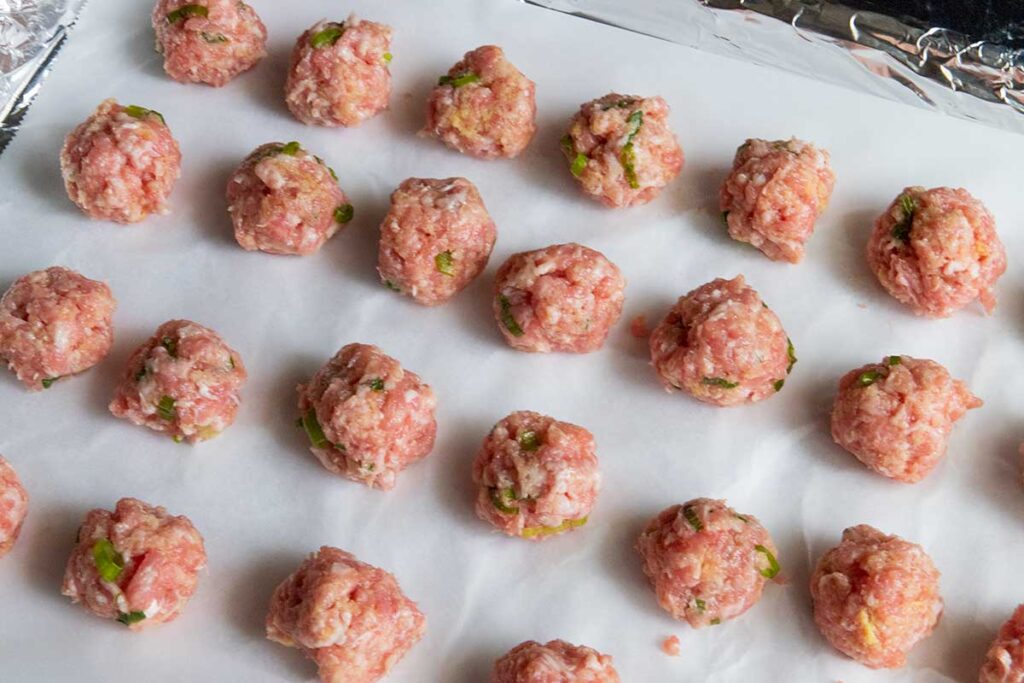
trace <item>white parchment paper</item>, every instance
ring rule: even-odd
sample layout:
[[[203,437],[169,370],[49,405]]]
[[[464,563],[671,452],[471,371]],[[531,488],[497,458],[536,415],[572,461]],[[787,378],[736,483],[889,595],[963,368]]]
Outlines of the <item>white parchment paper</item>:
[[[392,572],[428,617],[428,633],[388,679],[397,683],[484,683],[494,659],[522,640],[562,638],[609,652],[626,683],[689,681],[972,681],[993,633],[1024,596],[1018,569],[1024,562],[1024,495],[1016,462],[1024,368],[1020,168],[1023,138],[505,0],[253,2],[270,29],[270,58],[222,90],[176,84],[165,77],[154,51],[146,0],[92,1],[18,136],[0,160],[0,287],[28,271],[60,263],[109,282],[118,300],[115,348],[104,363],[84,375],[30,395],[6,372],[0,374],[0,451],[17,467],[33,500],[22,539],[0,563],[0,681],[279,681],[311,679],[315,669],[298,654],[262,638],[269,593],[313,548],[332,543]],[[353,340],[378,344],[432,384],[439,395],[439,440],[431,457],[406,471],[393,491],[383,494],[329,475],[315,462],[295,421],[295,387],[341,346]],[[743,273],[781,317],[801,358],[781,394],[755,406],[719,410],[661,390],[648,364],[646,344],[629,336],[628,320],[644,312],[654,322],[677,296],[714,277]],[[994,211],[1011,259],[993,318],[972,308],[942,322],[918,319],[889,299],[866,268],[862,252],[873,218],[907,184],[967,186]],[[901,672],[871,672],[831,651],[813,625],[806,585],[811,565],[847,526],[864,521],[923,544],[943,572],[945,618]],[[58,592],[64,563],[83,513],[129,494],[189,516],[206,538],[210,567],[182,618],[139,635],[70,605]],[[768,585],[762,602],[736,621],[695,632],[659,610],[631,547],[645,520],[666,506],[698,496],[720,497],[763,520],[777,542],[788,585]],[[473,515],[469,463],[492,423],[515,409],[532,409],[586,426],[596,434],[605,486],[590,522],[581,532],[535,544],[499,536]],[[937,359],[987,402],[956,426],[947,460],[923,483],[906,487],[873,475],[830,441],[826,416],[840,374],[893,352]],[[106,407],[121,367],[133,348],[165,320],[181,316],[212,326],[240,351],[251,374],[237,423],[213,442],[189,448],[110,416]],[[512,252],[575,240],[604,251],[629,277],[625,315],[602,351],[584,356],[521,354],[504,346],[489,312],[494,270]],[[377,229],[392,189],[405,177],[465,175],[477,184],[500,230],[488,272],[449,305],[424,309],[380,286],[374,273]],[[128,228],[86,220],[63,194],[57,159],[63,136],[107,96],[161,110],[181,144],[185,161],[169,214]],[[222,196],[229,172],[251,149],[268,140],[298,140],[333,165],[356,208],[356,219],[315,257],[295,258],[244,252],[234,243]],[[788,137],[791,133],[830,148],[839,183],[801,266],[778,264],[725,236],[717,211],[717,186],[746,136]],[[611,91],[665,96],[688,162],[679,180],[648,207],[609,211],[577,193],[557,143],[578,103]],[[355,130],[310,129],[290,118],[280,95],[293,38],[320,17],[343,18],[351,10],[395,26],[392,110]],[[476,162],[416,136],[430,86],[465,50],[496,42],[537,85],[540,129],[529,150],[516,161]],[[670,633],[682,637],[682,656],[670,659],[657,646]]]

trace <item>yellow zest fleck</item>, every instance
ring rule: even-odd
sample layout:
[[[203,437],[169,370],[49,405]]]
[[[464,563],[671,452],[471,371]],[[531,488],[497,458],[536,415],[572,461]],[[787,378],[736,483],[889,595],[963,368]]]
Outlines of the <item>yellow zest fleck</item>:
[[[879,640],[876,634],[876,630],[867,609],[863,609],[858,612],[857,619],[861,629],[862,634],[862,638],[865,644],[870,647],[875,647],[879,645]]]

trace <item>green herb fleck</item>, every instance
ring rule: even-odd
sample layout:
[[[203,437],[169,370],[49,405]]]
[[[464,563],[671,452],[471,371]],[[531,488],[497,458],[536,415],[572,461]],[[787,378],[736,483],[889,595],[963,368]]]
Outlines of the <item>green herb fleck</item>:
[[[207,7],[199,4],[186,4],[170,12],[165,16],[168,23],[173,24],[191,17],[208,17],[209,11]]]
[[[635,103],[635,99],[628,98],[624,98],[616,101],[612,103],[607,103],[602,106],[602,111],[607,111],[614,108],[627,108],[631,106]]]
[[[902,357],[898,355],[894,355],[888,357],[887,361],[889,366],[893,366],[900,365],[902,361]]]
[[[711,619],[710,624],[713,625],[720,625],[721,623],[721,619],[716,617],[716,618]]]
[[[780,379],[773,382],[773,387],[776,392],[780,392],[784,386],[785,382],[785,379]]]
[[[706,611],[706,603],[703,599],[699,598],[695,598],[695,605],[697,610],[702,613]]]
[[[620,156],[620,161],[623,167],[625,175],[630,187],[634,189],[640,188],[635,168],[636,157],[633,142],[643,123],[643,114],[642,110],[638,110],[631,113],[627,120],[627,124],[629,128],[627,135],[626,142],[623,147]]]
[[[381,378],[374,378],[367,383],[371,390],[376,392],[380,392],[384,391],[385,387],[385,381]]]
[[[565,134],[560,140],[560,145],[566,155],[571,156],[574,154],[575,150],[572,138],[570,134]]]
[[[881,373],[874,370],[870,370],[861,373],[856,380],[861,387],[866,387],[873,384],[881,377]]]
[[[702,380],[702,384],[710,386],[715,386],[726,389],[731,389],[739,386],[739,382],[731,382],[724,378],[716,377],[704,377]]]
[[[322,448],[330,445],[318,421],[315,409],[311,408],[300,420],[314,448]]]
[[[173,441],[178,444],[183,443],[184,439],[183,435],[179,434],[177,434],[172,437]]]
[[[890,232],[893,238],[904,242],[908,240],[911,232],[914,214],[916,210],[916,203],[913,197],[908,194],[904,194],[899,197],[898,201],[902,212],[902,218],[894,226]]]
[[[446,276],[454,276],[455,272],[454,261],[452,252],[449,250],[438,253],[435,257],[435,264],[437,271]]]
[[[788,361],[787,370],[787,374],[791,373],[793,368],[798,361],[795,351],[795,348],[790,338],[787,337],[787,355]]]
[[[571,164],[570,171],[574,177],[579,177],[583,172],[586,169],[589,159],[586,155],[582,153],[577,153]]]
[[[201,32],[201,37],[206,43],[215,44],[227,43],[229,40],[226,35],[215,33]]]
[[[141,119],[145,118],[148,116],[153,115],[160,119],[161,123],[166,124],[163,116],[159,112],[136,105],[129,105],[123,108],[124,113],[134,118]]]
[[[722,221],[728,225],[728,216],[730,212],[728,211],[722,211],[721,213],[721,217]]]
[[[281,147],[277,152],[285,155],[294,156],[300,151],[301,147],[300,143],[296,141],[291,141],[281,146]]]
[[[176,417],[175,399],[166,395],[161,397],[157,406],[157,414],[163,419],[167,421],[173,421]]]
[[[518,436],[518,443],[525,451],[532,452],[537,451],[541,444],[540,440],[536,432],[532,430],[528,430],[521,432]]]
[[[385,64],[390,64],[393,58],[393,55],[389,52],[387,52],[383,54],[383,60]]]
[[[756,545],[755,548],[756,551],[763,554],[767,560],[769,565],[768,568],[760,570],[761,575],[766,578],[771,579],[778,575],[780,570],[780,566],[776,558],[768,548],[762,545]]]
[[[58,376],[56,377],[45,378],[40,381],[44,389],[48,389],[56,382],[61,378]]]
[[[503,295],[499,295],[500,315],[502,322],[511,335],[518,337],[523,336],[524,332],[514,317],[511,312],[511,305],[507,297]]]
[[[389,289],[396,292],[401,292],[401,290],[396,284],[389,280],[384,280],[384,285]]]
[[[335,23],[331,23],[324,29],[316,33],[311,37],[310,42],[311,46],[316,49],[328,46],[332,46],[340,39],[343,34],[345,29],[344,24]]]
[[[741,521],[745,523],[749,523],[749,519],[745,516],[737,513],[733,513],[733,516]]]
[[[104,581],[111,582],[116,581],[122,572],[125,564],[123,556],[117,552],[110,540],[102,538],[95,541],[92,550],[92,554],[95,565],[100,576]]]
[[[581,527],[587,523],[589,517],[584,517],[580,519],[567,520],[558,526],[548,527],[527,527],[523,529],[522,538],[531,538],[556,534],[575,528]]]
[[[143,363],[139,370],[135,373],[134,378],[136,382],[140,381],[148,374],[148,370],[146,366],[144,360]]]
[[[471,72],[467,72],[467,73],[456,76],[445,75],[439,78],[438,85],[450,85],[454,88],[458,88],[469,84],[477,82],[480,80],[480,76]]]
[[[683,514],[687,521],[695,531],[699,532],[703,530],[704,526],[699,517],[695,509],[691,506],[688,505],[683,507]]]
[[[493,486],[490,490],[490,498],[493,505],[501,512],[507,514],[518,514],[520,510],[514,503],[518,500],[515,495],[514,489],[510,487],[500,489]]]
[[[133,611],[128,613],[120,612],[116,620],[122,624],[129,625],[139,622],[147,618],[144,611]]]
[[[327,165],[327,170],[328,170],[333,180],[337,182],[338,181],[338,177],[335,171],[332,167],[328,166]]]
[[[350,222],[354,216],[354,207],[350,204],[344,204],[334,209],[334,220],[339,223],[344,224]]]
[[[160,344],[167,352],[171,357],[176,358],[177,356],[177,340],[169,336],[164,336],[161,340]]]

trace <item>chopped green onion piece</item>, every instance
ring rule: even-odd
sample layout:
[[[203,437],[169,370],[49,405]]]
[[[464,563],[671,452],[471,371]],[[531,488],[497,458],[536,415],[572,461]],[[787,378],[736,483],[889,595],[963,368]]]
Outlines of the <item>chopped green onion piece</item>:
[[[721,214],[722,221],[728,224],[728,216],[730,212],[728,211],[722,211]]]
[[[212,44],[217,44],[229,42],[229,39],[225,35],[221,34],[213,33],[201,32],[201,36],[203,40],[207,43]]]
[[[715,386],[722,388],[729,389],[735,388],[739,386],[739,382],[731,382],[724,378],[714,377],[705,377],[701,380],[704,385]]]
[[[333,180],[338,181],[338,177],[335,171],[332,167],[328,166],[327,165],[327,170],[328,170]]]
[[[439,78],[438,85],[450,85],[454,88],[458,88],[479,81],[481,76],[471,72],[470,72],[456,76],[445,75]]]
[[[716,617],[717,618],[713,618],[710,622],[711,625],[720,625],[721,623],[721,619]]]
[[[301,419],[302,425],[306,432],[314,448],[321,448],[331,445],[327,439],[318,420],[315,410],[311,408]]]
[[[913,197],[908,194],[904,194],[899,197],[899,203],[902,213],[902,217],[900,221],[895,224],[891,231],[892,237],[901,241],[905,241],[909,238],[913,222],[913,219],[916,208],[916,203]]]
[[[581,527],[587,523],[589,517],[584,517],[580,519],[568,520],[557,526],[551,527],[527,527],[523,529],[522,538],[531,538],[555,534],[563,532],[573,528]]]
[[[345,30],[344,24],[332,23],[326,28],[318,32],[311,37],[310,43],[313,48],[319,48],[335,44],[341,37]]]
[[[117,552],[110,540],[102,538],[96,541],[92,548],[92,554],[95,565],[100,576],[104,581],[113,582],[117,580],[124,568],[124,559],[122,555]]]
[[[157,406],[157,414],[163,419],[167,421],[173,421],[176,417],[175,399],[166,395],[161,397]]]
[[[574,177],[579,177],[586,168],[589,158],[584,153],[577,153],[571,165],[570,170]]]
[[[518,441],[523,450],[530,452],[536,451],[540,448],[541,442],[536,432],[532,430],[527,430],[520,433],[518,437]]]
[[[609,103],[602,105],[602,111],[606,111],[615,108],[627,108],[635,103],[635,99],[623,98],[613,103]]]
[[[338,207],[334,210],[334,220],[339,223],[344,224],[352,220],[354,216],[354,207],[350,204],[345,204]]]
[[[389,64],[392,60],[393,56],[390,52],[384,53],[383,60],[385,64]]]
[[[184,439],[183,435],[179,434],[177,434],[172,437],[173,442],[178,443],[178,444],[183,443]]]
[[[124,108],[124,113],[134,118],[142,119],[150,115],[155,115],[162,123],[166,125],[164,118],[159,112],[136,105],[129,105]]]
[[[774,382],[773,385],[774,390],[777,392],[781,391],[785,383],[785,379],[779,379]]]
[[[573,142],[571,135],[567,134],[560,139],[560,145],[566,154],[570,156],[574,154],[575,150]]]
[[[173,24],[190,17],[208,17],[209,11],[207,7],[199,4],[188,4],[182,6],[166,15],[166,19],[168,23]]]
[[[490,497],[493,505],[501,512],[507,514],[518,514],[520,510],[514,504],[517,500],[514,489],[510,487],[501,489],[494,487],[490,489]]]
[[[401,289],[399,287],[389,280],[385,280],[384,283],[387,288],[393,291],[397,292],[401,292]]]
[[[454,276],[455,272],[453,255],[451,251],[444,251],[437,254],[434,259],[436,268],[441,274],[448,276]]]
[[[706,609],[706,603],[703,599],[699,598],[695,598],[695,606],[699,612],[704,612]]]
[[[703,530],[704,526],[697,514],[696,510],[691,506],[685,506],[683,509],[684,516],[693,529],[698,532]]]
[[[172,357],[177,358],[177,340],[168,336],[164,336],[161,340],[160,344],[168,353]]]
[[[795,353],[795,348],[790,338],[787,337],[787,355],[788,359],[787,374],[791,373],[794,366],[798,361],[797,357]]]
[[[142,366],[136,373],[134,377],[135,381],[138,382],[142,380],[147,374],[148,370],[144,362]]]
[[[385,381],[381,378],[374,378],[367,383],[371,390],[376,392],[380,392],[384,391],[385,387]]]
[[[229,355],[229,369],[232,370],[236,369],[236,364],[233,357]]]
[[[301,148],[300,142],[294,141],[290,141],[282,146],[279,151],[279,153],[284,154],[291,156],[295,156]]]
[[[745,516],[737,513],[733,513],[733,516],[738,519],[745,523],[749,523],[749,519]]]
[[[58,377],[45,378],[40,381],[44,389],[49,389],[54,383],[60,379],[59,375]]]
[[[888,366],[895,366],[901,364],[902,361],[901,356],[895,355],[888,357]]]
[[[865,387],[872,385],[882,376],[880,372],[873,370],[863,372],[858,376],[857,381],[860,386]]]
[[[635,168],[636,157],[633,142],[643,123],[643,114],[642,110],[636,110],[628,117],[627,122],[630,128],[624,145],[621,152],[620,161],[623,167],[625,175],[630,187],[634,189],[640,188]]]
[[[760,570],[761,575],[766,578],[771,579],[778,575],[780,569],[780,565],[771,551],[766,547],[762,545],[756,545],[755,548],[756,551],[763,554],[767,560],[769,564],[768,568]]]
[[[129,625],[139,622],[147,618],[144,611],[133,611],[129,613],[120,612],[116,620],[122,624]]]
[[[507,297],[503,295],[499,295],[500,314],[501,320],[505,327],[513,336],[518,337],[523,336],[524,332],[511,313],[511,305]]]

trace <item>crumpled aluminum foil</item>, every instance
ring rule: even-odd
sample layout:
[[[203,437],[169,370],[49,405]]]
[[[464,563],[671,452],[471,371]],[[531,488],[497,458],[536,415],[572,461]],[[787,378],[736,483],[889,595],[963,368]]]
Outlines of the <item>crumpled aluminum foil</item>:
[[[9,144],[78,16],[87,0],[0,0],[0,153]]]
[[[937,27],[916,26],[886,14],[855,10],[838,3],[815,0],[525,0],[526,2],[715,53],[772,66],[899,101],[905,102],[1024,133],[1024,51],[984,41],[973,41],[961,33]]]

